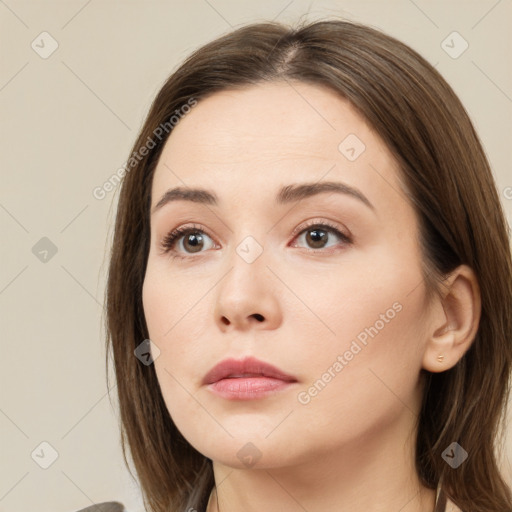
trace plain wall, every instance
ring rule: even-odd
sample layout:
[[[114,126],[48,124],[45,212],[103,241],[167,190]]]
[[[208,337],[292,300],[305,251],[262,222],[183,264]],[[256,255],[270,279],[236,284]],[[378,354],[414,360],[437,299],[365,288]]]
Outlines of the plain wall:
[[[437,68],[461,98],[484,144],[510,224],[512,214],[512,175],[510,171],[512,128],[511,1],[355,1],[265,0],[116,1],[105,0],[39,1],[0,1],[0,54],[1,158],[2,178],[0,218],[2,233],[0,289],[2,353],[8,356],[0,358],[0,461],[0,512],[71,512],[101,501],[118,500],[125,504],[129,512],[143,511],[138,492],[122,462],[114,385],[111,403],[107,394],[102,313],[108,246],[116,200],[115,190],[102,199],[93,197],[94,188],[100,186],[124,164],[152,99],[168,75],[195,48],[241,24],[272,19],[293,23],[305,14],[310,20],[335,15],[372,25],[409,44]],[[441,43],[456,30],[470,46],[456,59],[446,53]],[[502,468],[512,484],[512,434],[508,432],[507,449]],[[49,443],[59,456],[46,470],[38,465],[51,462],[52,448],[41,443]],[[56,42],[59,48],[48,56]]]

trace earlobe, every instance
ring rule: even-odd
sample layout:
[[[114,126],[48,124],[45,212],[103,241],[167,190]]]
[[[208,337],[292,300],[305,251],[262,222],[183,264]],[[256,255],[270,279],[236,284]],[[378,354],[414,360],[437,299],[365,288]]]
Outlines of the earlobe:
[[[455,349],[456,338],[453,330],[450,330],[441,335],[433,335],[428,341],[424,355],[423,364],[423,368],[431,372],[437,373],[445,371],[456,365],[463,353]]]
[[[477,333],[481,314],[481,302],[480,291],[475,273],[468,265],[461,265],[445,280],[441,296],[435,298],[431,308],[431,330],[428,332],[423,360],[423,368],[428,371],[437,373],[445,371],[456,365],[470,347]]]

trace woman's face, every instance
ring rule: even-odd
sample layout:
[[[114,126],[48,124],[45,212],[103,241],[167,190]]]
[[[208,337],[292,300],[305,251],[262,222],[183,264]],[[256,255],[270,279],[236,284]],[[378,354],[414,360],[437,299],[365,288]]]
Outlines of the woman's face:
[[[272,83],[217,93],[199,102],[178,124],[164,147],[152,184],[151,244],[143,291],[144,311],[150,338],[160,352],[155,351],[155,368],[165,403],[176,426],[190,443],[208,458],[233,467],[276,467],[303,463],[334,450],[357,449],[390,433],[406,436],[422,397],[419,378],[427,337],[428,320],[416,215],[398,183],[397,165],[386,147],[350,104],[328,89],[302,83]],[[239,360],[253,357],[280,369],[290,380],[275,379],[261,367],[227,368],[225,378],[212,385],[203,380],[213,367],[227,358]],[[177,236],[167,253],[162,249],[167,236],[178,228],[191,229]],[[190,197],[175,193],[164,195],[178,187]],[[191,194],[197,188],[208,192]]]

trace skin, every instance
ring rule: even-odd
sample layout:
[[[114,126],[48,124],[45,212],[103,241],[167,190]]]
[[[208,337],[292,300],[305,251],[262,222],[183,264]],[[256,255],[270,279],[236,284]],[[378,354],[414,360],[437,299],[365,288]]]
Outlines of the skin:
[[[173,421],[192,446],[213,461],[217,492],[212,494],[207,512],[256,511],[433,511],[436,492],[421,486],[414,465],[415,424],[422,397],[421,370],[444,371],[455,365],[472,343],[478,325],[480,305],[477,282],[470,268],[462,266],[451,275],[441,296],[428,304],[422,274],[417,217],[399,182],[397,163],[386,146],[349,103],[327,88],[301,83],[290,84],[278,82],[219,92],[199,102],[177,125],[166,144],[153,176],[151,210],[167,190],[177,186],[206,188],[218,194],[219,206],[175,200],[152,213],[151,221],[151,245],[143,290],[144,311],[150,337],[160,351],[154,363],[162,394]],[[228,357],[240,358],[252,354],[294,376],[298,382],[267,398],[235,402],[215,395],[200,382],[213,365]],[[360,190],[374,206],[373,210],[353,196],[327,192],[283,206],[273,200],[280,187],[291,183],[340,181]],[[337,373],[332,368],[338,356],[346,353],[354,339],[397,303],[402,307],[354,357]],[[169,255],[160,249],[163,238],[174,228],[195,225],[204,238],[196,252],[183,235]],[[307,221],[328,222],[353,239],[349,244],[330,231],[323,234],[324,245],[313,245]],[[365,144],[365,150],[352,162],[337,147],[351,133]],[[237,247],[250,235],[262,247],[262,253],[250,264],[237,253]],[[307,404],[297,399],[331,368],[331,379]],[[249,442],[257,448],[244,448],[259,458],[251,467],[236,455]]]

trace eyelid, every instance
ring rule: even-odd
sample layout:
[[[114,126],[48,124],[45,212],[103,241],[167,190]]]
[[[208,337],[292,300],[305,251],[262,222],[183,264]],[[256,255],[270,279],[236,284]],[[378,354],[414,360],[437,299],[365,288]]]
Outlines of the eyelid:
[[[305,230],[312,227],[317,226],[322,226],[331,228],[337,231],[346,238],[352,241],[353,237],[349,230],[343,226],[325,219],[323,218],[314,218],[303,222],[293,230],[291,235],[293,239],[294,238]]]

